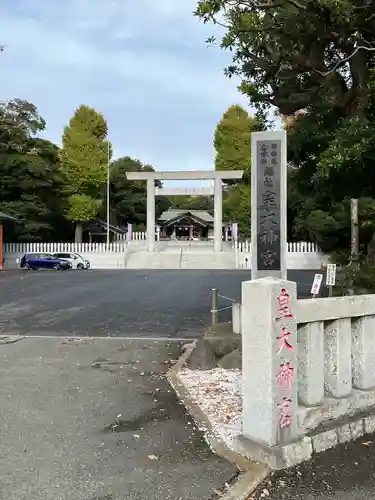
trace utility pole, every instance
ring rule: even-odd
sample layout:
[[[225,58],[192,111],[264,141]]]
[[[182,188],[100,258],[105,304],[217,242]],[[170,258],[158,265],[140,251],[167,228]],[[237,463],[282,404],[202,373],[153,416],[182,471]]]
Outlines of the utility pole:
[[[359,241],[358,218],[358,199],[351,199],[351,258],[350,260],[351,264],[357,265],[359,261]]]
[[[351,249],[350,264],[353,268],[351,272],[354,273],[359,264],[359,241],[358,218],[358,199],[351,199]],[[354,295],[353,276],[350,280],[350,285],[348,291],[348,295]]]
[[[110,242],[110,232],[109,227],[110,223],[109,218],[110,220],[110,143],[108,139],[107,156],[107,193],[106,197],[107,205],[107,213],[106,217],[107,221],[106,241],[107,245],[107,250],[108,250]]]

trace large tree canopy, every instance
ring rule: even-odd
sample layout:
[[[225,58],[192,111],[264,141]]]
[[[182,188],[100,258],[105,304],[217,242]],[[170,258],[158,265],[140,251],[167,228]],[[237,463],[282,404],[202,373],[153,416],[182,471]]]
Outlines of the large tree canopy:
[[[360,238],[364,249],[370,240],[375,229],[375,180],[373,174],[373,168],[375,157],[374,141],[375,131],[375,81],[371,70],[368,85],[368,102],[365,109],[366,119],[359,117],[351,117],[343,118],[329,108],[325,110],[317,109],[299,114],[287,127],[288,133],[288,150],[290,165],[295,168],[289,173],[288,194],[288,205],[289,237],[294,239],[311,240],[316,241],[326,252],[341,249],[349,250],[350,232],[350,198],[359,198],[360,230]]]
[[[326,251],[345,249],[347,255],[350,244],[350,198],[355,197],[359,199],[361,241],[366,246],[375,228],[375,183],[373,179],[375,120],[375,81],[374,77],[375,45],[375,0],[199,0],[196,13],[203,21],[219,24],[224,33],[219,45],[233,54],[233,61],[226,70],[227,76],[237,75],[241,79],[240,89],[257,109],[264,111],[274,106],[280,114],[289,117],[285,121],[288,131],[288,156],[290,167],[288,190],[288,238],[315,241]]]
[[[45,129],[46,124],[44,120],[39,114],[37,108],[31,103],[27,101],[19,99],[16,99],[4,102],[0,102],[0,148],[3,150],[19,150],[22,146],[24,141],[34,136]]]
[[[355,116],[362,115],[367,104],[367,84],[374,54],[375,28],[375,2],[370,0],[200,0],[195,14],[206,22],[212,22],[224,26],[225,32],[220,46],[233,52],[233,61],[226,71],[229,76],[236,74],[242,79],[241,90],[250,97],[253,104],[260,107],[272,105],[277,107],[282,114],[288,115],[312,105],[327,106],[338,109],[341,116]]]
[[[244,170],[243,179],[239,182],[229,182],[224,196],[223,209],[224,218],[229,221],[238,222],[241,236],[249,236],[250,232],[250,213],[251,197],[250,190],[251,168],[251,132],[263,129],[263,124],[259,117],[251,117],[244,108],[238,105],[232,105],[224,113],[216,128],[214,135],[215,165],[215,170]]]
[[[107,124],[103,116],[92,108],[82,105],[77,109],[68,126],[64,129],[63,140],[63,147],[61,151],[62,171],[65,181],[68,196],[69,206],[66,214],[68,219],[76,222],[76,241],[81,240],[81,222],[97,218],[102,202],[101,196],[106,180],[110,148],[107,138]]]
[[[57,146],[48,141],[35,137],[36,133],[43,130],[45,126],[45,122],[39,115],[35,106],[28,102],[17,99],[0,104],[0,190],[1,210],[14,216],[18,219],[17,223],[9,224],[5,231],[6,239],[33,240],[65,239],[70,236],[62,214],[64,203],[64,199],[62,195],[62,180],[60,172],[59,151]]]
[[[257,119],[250,116],[244,108],[238,105],[233,105],[224,113],[216,128],[214,135],[215,165],[215,170],[243,170],[246,177],[251,172],[251,132],[259,129],[260,125]]]

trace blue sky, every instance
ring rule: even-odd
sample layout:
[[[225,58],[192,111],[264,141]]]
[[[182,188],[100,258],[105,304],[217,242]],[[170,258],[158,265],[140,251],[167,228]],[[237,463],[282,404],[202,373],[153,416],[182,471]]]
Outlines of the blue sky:
[[[33,102],[47,122],[46,137],[59,144],[63,128],[68,122],[78,105],[87,104],[102,112],[108,121],[110,139],[114,146],[115,156],[129,155],[151,164],[158,170],[212,169],[214,156],[212,138],[216,124],[229,105],[239,103],[248,109],[248,102],[236,89],[237,82],[224,78],[223,71],[231,56],[217,48],[206,48],[205,39],[214,32],[212,26],[205,25],[192,15],[196,0],[2,0],[0,8],[0,42],[6,45],[6,51],[0,55],[1,73],[1,100],[17,97]]]

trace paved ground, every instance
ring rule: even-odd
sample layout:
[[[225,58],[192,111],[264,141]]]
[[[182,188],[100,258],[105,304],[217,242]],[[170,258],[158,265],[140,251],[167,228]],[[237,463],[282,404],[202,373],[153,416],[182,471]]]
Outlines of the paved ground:
[[[261,486],[251,500],[258,500],[266,498],[270,500],[374,500],[375,496],[375,435],[367,435],[353,443],[339,446],[322,454],[317,455],[313,460],[287,471],[279,472]],[[268,495],[263,494],[266,488]]]
[[[0,334],[100,336],[165,337],[193,338],[197,336],[197,332],[210,322],[210,289],[216,287],[220,294],[239,301],[241,292],[241,282],[250,278],[250,271],[206,271],[130,270],[98,271],[92,270],[88,272],[68,271],[64,272],[46,271],[3,271],[0,275]],[[289,278],[298,282],[299,296],[309,296],[314,271],[290,271]],[[230,321],[230,310],[220,312],[220,321]],[[219,308],[231,305],[228,301],[220,299]]]
[[[1,415],[0,438],[0,499],[6,500],[210,500],[215,497],[215,490],[234,477],[236,471],[229,463],[212,454],[162,375],[169,365],[163,361],[175,358],[180,354],[180,342],[165,342],[110,339],[87,339],[70,342],[57,338],[27,338],[14,343],[0,345]]]

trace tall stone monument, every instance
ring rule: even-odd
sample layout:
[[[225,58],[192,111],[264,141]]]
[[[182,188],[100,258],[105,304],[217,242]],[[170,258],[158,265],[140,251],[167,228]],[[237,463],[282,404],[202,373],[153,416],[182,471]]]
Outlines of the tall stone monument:
[[[252,279],[267,277],[286,279],[287,271],[287,162],[286,131],[268,131],[264,132],[254,132],[251,137],[252,159],[251,213],[251,265]]]

